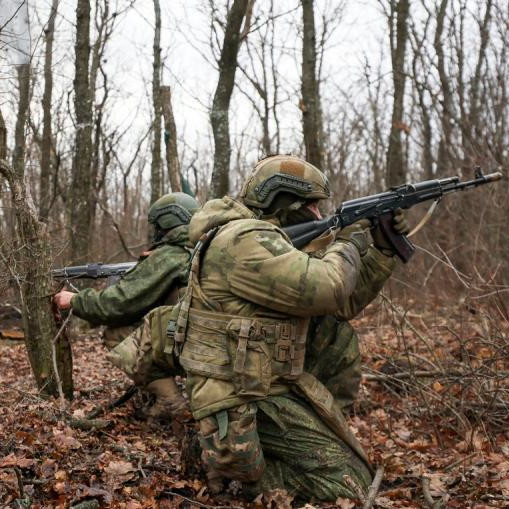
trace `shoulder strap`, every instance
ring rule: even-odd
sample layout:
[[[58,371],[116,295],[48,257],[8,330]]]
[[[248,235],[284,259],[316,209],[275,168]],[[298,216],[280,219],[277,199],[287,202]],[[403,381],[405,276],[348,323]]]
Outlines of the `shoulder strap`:
[[[193,297],[197,297],[208,308],[212,310],[217,310],[218,304],[210,298],[206,297],[199,284],[200,262],[202,257],[219,229],[219,227],[215,227],[204,234],[202,236],[196,245],[192,253],[190,263],[190,268],[188,276],[188,282],[185,293],[180,305],[180,309],[176,325],[175,340],[178,351],[181,351],[185,339],[190,308]]]

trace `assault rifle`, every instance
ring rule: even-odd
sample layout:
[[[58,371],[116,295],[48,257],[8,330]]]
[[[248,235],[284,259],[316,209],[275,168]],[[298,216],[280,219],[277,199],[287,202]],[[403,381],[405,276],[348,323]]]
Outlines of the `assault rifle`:
[[[385,192],[344,202],[333,215],[324,219],[299,224],[284,228],[285,233],[289,236],[294,246],[299,249],[326,232],[335,229],[341,229],[362,219],[370,219],[374,227],[379,225],[383,233],[394,249],[399,258],[405,263],[410,259],[416,249],[406,236],[397,234],[392,227],[392,219],[395,208],[408,209],[422,202],[433,200],[438,203],[444,195],[497,181],[502,178],[502,174],[497,172],[486,175],[482,173],[481,168],[477,167],[475,171],[475,179],[461,182],[457,176],[397,186]]]
[[[95,279],[99,278],[114,277],[118,278],[133,268],[138,262],[126,262],[122,263],[109,264],[97,263],[92,263],[84,265],[52,269],[52,277],[56,279],[67,279],[90,278]]]

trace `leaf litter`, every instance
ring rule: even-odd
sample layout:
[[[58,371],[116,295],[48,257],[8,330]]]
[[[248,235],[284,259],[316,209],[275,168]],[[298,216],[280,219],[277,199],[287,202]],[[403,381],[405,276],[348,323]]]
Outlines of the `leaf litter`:
[[[429,507],[423,495],[423,477],[428,479],[430,496],[444,507],[457,508],[509,507],[509,413],[503,406],[509,399],[509,384],[504,372],[509,372],[509,328],[484,320],[482,328],[477,321],[480,313],[473,315],[459,308],[454,310],[424,309],[417,319],[397,316],[380,303],[352,323],[359,333],[366,377],[363,381],[358,399],[349,413],[350,423],[373,461],[384,465],[385,473],[374,507],[393,508]],[[104,417],[113,423],[106,429],[81,430],[73,428],[59,410],[57,401],[41,399],[37,393],[23,344],[8,343],[0,347],[0,507],[13,507],[21,498],[18,475],[22,481],[24,494],[35,509],[72,507],[95,500],[98,507],[134,509],[153,507],[268,507],[345,508],[363,507],[359,501],[343,499],[328,504],[311,501],[304,505],[283,490],[262,494],[248,502],[238,494],[210,495],[203,478],[186,478],[182,472],[178,444],[168,424],[150,423],[137,417],[132,401],[110,411]],[[99,405],[106,405],[123,393],[130,381],[106,361],[104,348],[93,330],[78,336],[73,342],[76,396],[69,409],[69,416],[79,420]],[[431,353],[422,338],[431,332],[433,348]],[[422,376],[424,370],[440,373],[435,377]],[[404,320],[412,320],[411,328]]]

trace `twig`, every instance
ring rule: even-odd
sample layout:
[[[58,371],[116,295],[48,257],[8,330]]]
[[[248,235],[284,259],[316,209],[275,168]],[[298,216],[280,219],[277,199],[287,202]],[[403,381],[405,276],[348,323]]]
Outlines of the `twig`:
[[[202,503],[184,496],[176,492],[170,490],[166,490],[162,492],[164,495],[177,496],[190,503],[202,508],[211,509],[241,509],[243,507],[230,505],[226,506],[213,506]]]
[[[509,496],[505,495],[501,495],[486,494],[484,495],[480,496],[481,500],[486,501],[494,500],[499,501],[509,501]]]
[[[124,404],[136,394],[137,390],[136,385],[130,385],[122,395],[118,398],[112,402],[105,406],[101,406],[97,407],[91,411],[86,415],[86,419],[93,419],[105,412],[113,409]]]
[[[478,455],[478,452],[474,452],[469,455],[465,457],[463,457],[456,461],[444,467],[444,472],[448,472],[452,470],[459,465],[469,460]]]
[[[384,466],[378,467],[374,478],[369,488],[367,496],[362,509],[371,509],[375,501],[377,495],[380,488],[381,483],[383,479]]]
[[[25,494],[22,475],[20,469],[16,466],[14,466],[13,469],[16,475],[20,497],[18,498],[23,499],[25,498]]]
[[[137,469],[141,474],[143,478],[147,478],[145,471],[144,473],[142,462],[143,458],[140,456],[138,459]]]
[[[354,481],[352,477],[347,474],[343,475],[343,477],[344,482],[353,490],[353,491],[363,505],[366,501],[366,496],[361,487]]]
[[[433,358],[438,367],[443,370],[443,366],[441,364],[440,359],[437,358],[435,349],[430,343],[427,338],[424,337],[407,318],[404,312],[403,312],[382,292],[380,295],[384,301],[388,303],[391,308],[406,324],[409,328],[424,344]]]
[[[60,409],[60,416],[53,415],[47,411],[37,412],[41,417],[51,422],[57,422],[62,421],[66,422],[69,426],[76,429],[80,429],[85,431],[96,430],[101,430],[111,425],[112,421],[105,420],[101,419],[77,419],[72,417],[64,411]]]
[[[99,201],[99,206],[103,212],[110,220],[119,238],[122,247],[126,254],[131,258],[136,259],[137,257],[129,248],[126,242],[118,224],[109,210]]]
[[[422,487],[424,499],[426,503],[430,509],[439,509],[443,507],[443,500],[441,497],[439,500],[435,501],[432,496],[430,490],[430,478],[424,475],[421,479],[422,483]]]
[[[62,384],[58,368],[56,349],[56,343],[63,332],[69,321],[72,316],[72,309],[70,309],[67,316],[61,325],[56,335],[52,341],[52,356],[53,368],[58,390],[60,402],[60,405],[62,409],[66,407],[66,402],[65,397],[63,391]]]
[[[400,372],[392,374],[383,374],[363,373],[362,376],[363,380],[368,381],[390,381],[415,378],[433,378],[443,376],[445,374],[441,371],[422,371],[408,372]],[[447,376],[454,376],[451,374]]]

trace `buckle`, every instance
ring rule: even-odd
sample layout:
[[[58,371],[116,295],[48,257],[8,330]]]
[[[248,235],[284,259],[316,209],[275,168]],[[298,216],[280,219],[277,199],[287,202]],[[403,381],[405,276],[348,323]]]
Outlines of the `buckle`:
[[[283,339],[279,339],[275,345],[274,356],[275,360],[282,362],[286,362],[294,357],[294,346],[291,340]]]

